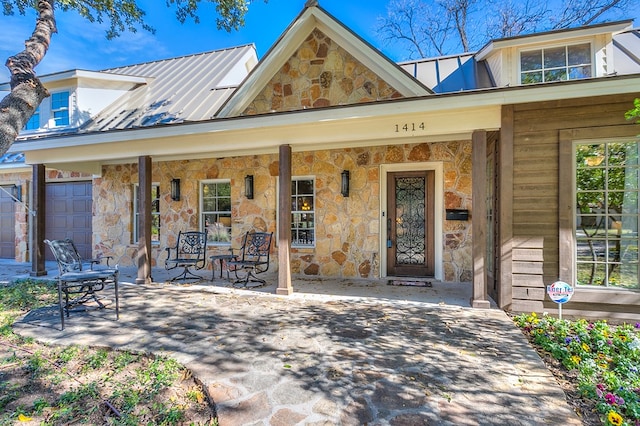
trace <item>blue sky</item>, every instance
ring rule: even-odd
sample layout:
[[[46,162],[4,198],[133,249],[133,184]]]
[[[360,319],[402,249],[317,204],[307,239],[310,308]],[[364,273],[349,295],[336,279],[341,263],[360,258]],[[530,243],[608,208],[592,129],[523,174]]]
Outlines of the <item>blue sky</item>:
[[[170,9],[166,8],[164,0],[140,0],[139,4],[147,13],[149,23],[156,28],[156,35],[141,30],[136,33],[126,33],[114,40],[106,40],[103,26],[92,24],[73,13],[57,13],[59,33],[54,35],[49,52],[36,70],[39,75],[73,69],[97,70],[218,49],[250,43],[256,44],[259,58],[265,53],[302,10],[307,0],[271,0],[266,4],[261,0],[253,0],[246,18],[246,25],[238,31],[230,33],[216,29],[213,6],[201,11],[201,23],[197,25],[190,22],[183,25],[178,22]],[[379,17],[386,15],[388,0],[320,0],[321,6],[370,43],[380,49],[392,59],[397,61],[406,59],[403,52],[392,46],[385,48],[375,32],[376,22]],[[34,11],[25,16],[0,16],[0,63],[4,64],[6,58],[22,50],[24,41],[31,33],[35,24]],[[9,74],[5,67],[0,67],[0,82],[8,82]],[[640,25],[640,13],[636,13],[636,26]]]
[[[54,35],[49,52],[36,70],[39,75],[72,69],[96,70],[213,50],[251,43],[255,44],[260,58],[265,53],[303,9],[306,0],[270,0],[267,4],[257,0],[250,6],[245,27],[231,33],[216,29],[213,7],[201,12],[201,23],[196,25],[190,22],[183,25],[177,21],[172,11],[164,6],[165,2],[161,0],[140,0],[141,7],[147,12],[148,20],[156,29],[156,35],[141,30],[134,34],[126,33],[116,39],[109,41],[105,39],[105,32],[96,24],[91,24],[79,17],[74,13],[57,13],[58,33]],[[386,13],[387,0],[321,0],[321,6],[379,49],[381,44],[375,34],[376,19]],[[33,31],[35,12],[27,16],[0,16],[0,57],[2,65],[6,58],[22,50],[24,41]],[[4,66],[0,72],[0,82],[8,81],[9,73]],[[393,58],[394,52],[381,49]]]

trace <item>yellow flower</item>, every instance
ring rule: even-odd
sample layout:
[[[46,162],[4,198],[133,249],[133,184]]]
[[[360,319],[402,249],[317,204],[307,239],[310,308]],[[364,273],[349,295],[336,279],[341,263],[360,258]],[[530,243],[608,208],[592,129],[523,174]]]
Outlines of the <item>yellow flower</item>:
[[[24,415],[25,414],[20,413],[18,416],[18,420],[21,422],[28,422],[32,420],[32,418]]]
[[[622,425],[623,420],[621,416],[616,412],[612,410],[608,413],[607,420],[613,425],[618,426]]]
[[[585,343],[582,343],[582,348],[585,352],[589,352],[590,351],[590,347]]]
[[[571,358],[571,359],[575,365],[578,365],[580,363],[581,359],[579,356],[575,355],[574,354]]]

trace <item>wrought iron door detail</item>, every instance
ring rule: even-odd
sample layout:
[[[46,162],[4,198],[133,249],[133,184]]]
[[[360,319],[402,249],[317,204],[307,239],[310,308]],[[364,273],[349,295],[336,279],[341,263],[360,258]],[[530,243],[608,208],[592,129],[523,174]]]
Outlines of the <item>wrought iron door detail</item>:
[[[396,245],[396,265],[425,265],[425,199],[426,181],[424,177],[403,177],[397,179],[395,184],[396,204],[396,233],[395,237]]]

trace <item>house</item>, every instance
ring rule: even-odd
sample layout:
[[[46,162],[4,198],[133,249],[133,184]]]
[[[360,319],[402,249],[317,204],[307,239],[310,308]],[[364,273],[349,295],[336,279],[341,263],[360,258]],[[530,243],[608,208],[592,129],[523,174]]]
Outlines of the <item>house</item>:
[[[259,62],[252,45],[97,72],[71,71],[42,78],[52,94],[12,147],[0,169],[5,191],[0,199],[15,235],[2,235],[3,256],[26,262],[31,254],[34,275],[42,271],[44,255],[41,239],[67,235],[83,242],[87,252],[114,256],[119,265],[138,265],[138,283],[150,280],[150,266],[163,264],[164,248],[174,243],[179,230],[209,229],[210,254],[225,252],[249,230],[274,231],[273,269],[278,271],[278,294],[291,294],[291,275],[334,277],[428,277],[445,282],[472,282],[474,307],[488,307],[491,296],[503,310],[557,312],[557,306],[545,295],[545,286],[559,280],[576,284],[576,292],[563,313],[614,318],[640,317],[638,253],[639,127],[623,117],[640,95],[640,34],[630,20],[496,40],[474,53],[395,64],[317,5],[307,6]],[[12,191],[24,201],[12,202]]]

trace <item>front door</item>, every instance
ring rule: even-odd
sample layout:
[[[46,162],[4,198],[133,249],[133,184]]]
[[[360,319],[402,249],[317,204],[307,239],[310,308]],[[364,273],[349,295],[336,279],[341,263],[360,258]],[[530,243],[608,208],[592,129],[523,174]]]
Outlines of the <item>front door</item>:
[[[400,172],[388,173],[387,178],[388,207],[387,230],[387,275],[392,276],[434,277],[434,205],[435,175],[434,171],[428,171]]]

